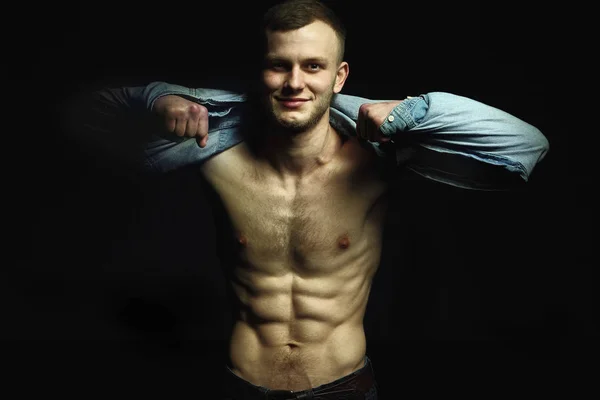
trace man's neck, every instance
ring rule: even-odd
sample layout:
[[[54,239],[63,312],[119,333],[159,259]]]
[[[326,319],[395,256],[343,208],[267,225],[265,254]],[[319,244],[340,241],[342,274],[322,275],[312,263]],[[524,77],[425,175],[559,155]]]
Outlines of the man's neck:
[[[328,119],[324,118],[321,122],[307,131],[299,133],[292,133],[283,131],[270,131],[267,135],[263,145],[264,154],[269,162],[281,177],[302,178],[313,172],[320,167],[330,162],[334,155],[339,149],[341,140],[336,132],[330,125]]]

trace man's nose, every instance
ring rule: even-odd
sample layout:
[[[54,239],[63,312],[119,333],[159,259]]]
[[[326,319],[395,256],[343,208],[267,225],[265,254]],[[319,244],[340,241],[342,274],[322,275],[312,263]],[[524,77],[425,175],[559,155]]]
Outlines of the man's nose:
[[[287,76],[287,78],[285,83],[288,88],[294,90],[299,90],[303,89],[305,84],[304,79],[302,72],[299,67],[295,67],[290,70]]]

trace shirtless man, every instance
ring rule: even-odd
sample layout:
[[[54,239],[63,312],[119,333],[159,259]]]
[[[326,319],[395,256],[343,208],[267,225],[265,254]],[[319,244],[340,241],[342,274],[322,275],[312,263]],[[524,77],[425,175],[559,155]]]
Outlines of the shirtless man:
[[[356,139],[345,141],[329,123],[329,108],[333,93],[340,92],[348,75],[348,64],[341,60],[340,42],[334,29],[322,21],[314,21],[297,30],[267,32],[266,67],[263,72],[266,107],[272,120],[256,155],[244,142],[208,160],[200,167],[204,176],[219,195],[232,222],[234,237],[225,240],[235,240],[238,259],[232,270],[232,286],[240,307],[230,340],[231,372],[252,384],[272,389],[304,391],[339,379],[365,367],[366,346],[363,319],[372,280],[380,260],[382,227],[386,204],[386,184],[378,172],[375,155],[361,147]],[[166,96],[157,100],[154,109],[167,115],[177,109],[180,99]],[[199,119],[201,126],[197,132],[201,148],[207,141],[205,119]],[[382,105],[384,118],[398,102]],[[363,398],[372,387],[366,386],[356,396]],[[340,394],[350,394],[345,388],[337,388]],[[186,132],[195,122],[188,119]]]
[[[327,8],[315,1],[290,1],[271,8],[265,18],[265,62],[262,72],[262,105],[267,117],[252,141],[228,141],[225,131],[232,125],[237,103],[243,104],[245,97],[166,85],[142,88],[139,95],[152,111],[160,116],[171,134],[196,140],[162,142],[148,150],[151,165],[165,170],[196,163],[217,196],[228,223],[219,240],[224,244],[224,266],[237,307],[231,334],[226,386],[229,398],[328,399],[376,399],[377,391],[366,349],[363,319],[374,275],[379,265],[382,246],[382,229],[388,203],[388,185],[375,144],[391,145],[400,134],[419,136],[417,147],[429,154],[454,155],[456,160],[468,158],[524,182],[548,149],[548,142],[536,128],[493,107],[448,94],[436,94],[393,101],[373,101],[339,95],[349,74],[349,64],[343,61],[345,32],[339,21]],[[477,182],[479,175],[460,180],[461,173],[450,173],[415,162],[411,168],[425,177],[464,187],[479,189],[495,182]],[[349,135],[344,121],[354,124],[354,136]],[[337,96],[340,105],[334,114],[332,105]]]

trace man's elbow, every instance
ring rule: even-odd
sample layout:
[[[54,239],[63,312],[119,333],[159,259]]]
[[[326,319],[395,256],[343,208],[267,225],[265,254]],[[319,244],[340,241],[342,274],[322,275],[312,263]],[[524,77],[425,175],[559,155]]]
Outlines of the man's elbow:
[[[527,129],[524,130],[521,136],[522,140],[520,147],[518,159],[522,169],[520,174],[522,179],[527,182],[534,169],[545,157],[549,150],[550,146],[549,142],[545,135],[537,128],[531,125],[527,125]]]
[[[534,152],[538,154],[537,162],[541,161],[545,157],[548,152],[550,148],[550,144],[546,136],[537,128],[531,125],[531,132],[528,136],[528,147]]]

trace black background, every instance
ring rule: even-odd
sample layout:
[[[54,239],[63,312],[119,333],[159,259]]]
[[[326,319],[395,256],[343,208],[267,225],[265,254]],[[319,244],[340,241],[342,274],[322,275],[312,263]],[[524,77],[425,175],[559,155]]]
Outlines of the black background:
[[[86,3],[67,6],[46,5],[29,10],[26,5],[12,14],[20,28],[8,30],[10,65],[5,94],[14,108],[7,113],[12,134],[5,138],[7,229],[10,238],[4,270],[7,274],[5,328],[12,369],[24,389],[86,398],[95,393],[125,393],[137,397],[163,393],[168,397],[210,398],[205,391],[218,386],[226,349],[227,301],[216,255],[210,207],[198,183],[182,172],[149,181],[132,180],[129,175],[100,166],[65,139],[55,105],[77,93],[106,85],[141,85],[157,80],[195,87],[237,88],[247,77],[244,62],[253,56],[246,36],[270,1],[249,5],[223,1],[215,4]],[[591,227],[593,210],[584,157],[574,158],[568,132],[556,124],[555,23],[550,10],[421,3],[396,5],[385,1],[354,2],[331,2],[348,26],[347,58],[352,69],[344,92],[366,97],[398,99],[432,91],[446,91],[484,101],[539,127],[550,141],[551,149],[522,192],[488,193],[460,190],[416,178],[396,187],[386,229],[382,264],[375,279],[365,322],[369,350],[384,399],[419,393],[415,398],[429,398],[435,393],[478,395],[575,391],[590,380],[583,366],[589,355],[592,333]]]

